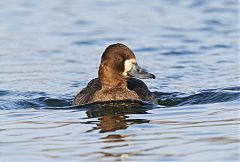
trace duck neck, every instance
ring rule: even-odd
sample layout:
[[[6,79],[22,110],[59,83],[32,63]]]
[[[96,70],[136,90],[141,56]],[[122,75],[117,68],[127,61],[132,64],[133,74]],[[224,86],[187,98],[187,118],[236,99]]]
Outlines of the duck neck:
[[[98,72],[98,75],[102,86],[102,88],[106,88],[109,89],[119,87],[127,87],[127,83],[125,79],[115,73],[111,70],[110,70],[107,68],[101,68],[101,64]]]

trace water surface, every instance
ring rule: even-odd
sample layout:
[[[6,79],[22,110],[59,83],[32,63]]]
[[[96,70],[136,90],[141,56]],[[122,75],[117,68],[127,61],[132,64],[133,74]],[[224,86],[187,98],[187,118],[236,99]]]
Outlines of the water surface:
[[[234,0],[206,1],[202,0],[176,1],[171,0],[150,2],[145,0],[135,1],[81,1],[69,0],[33,1],[15,0],[11,1],[3,0],[0,4],[0,135],[0,162],[25,161],[171,161],[239,161],[239,105],[240,97],[239,74],[239,31],[238,2]],[[158,99],[159,105],[139,102],[102,103],[77,107],[71,107],[71,103],[75,94],[83,88],[92,78],[96,77],[101,55],[105,48],[110,44],[119,42],[126,44],[134,51],[139,64],[156,75],[157,79],[144,81]]]

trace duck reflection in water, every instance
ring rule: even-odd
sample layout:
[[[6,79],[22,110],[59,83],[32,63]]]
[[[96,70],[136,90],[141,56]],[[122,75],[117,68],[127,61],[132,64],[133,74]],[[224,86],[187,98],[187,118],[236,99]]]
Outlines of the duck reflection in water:
[[[147,123],[149,122],[149,120],[143,119],[130,119],[128,115],[126,114],[148,114],[147,110],[149,110],[149,104],[148,107],[141,102],[135,101],[134,103],[132,100],[128,102],[118,102],[112,103],[114,102],[103,104],[102,103],[91,105],[94,106],[90,109],[86,111],[88,118],[94,118],[98,117],[99,123],[95,124],[98,125],[91,130],[90,131],[96,130],[100,130],[100,133],[116,131],[117,130],[126,129],[130,126],[128,125]]]
[[[100,129],[100,133],[107,132],[115,131],[117,130],[124,129],[128,128],[129,123],[126,123],[129,121],[126,121],[127,116],[123,115],[110,115],[108,116],[104,116],[100,118],[99,117],[100,122],[101,123],[97,124],[97,129]]]

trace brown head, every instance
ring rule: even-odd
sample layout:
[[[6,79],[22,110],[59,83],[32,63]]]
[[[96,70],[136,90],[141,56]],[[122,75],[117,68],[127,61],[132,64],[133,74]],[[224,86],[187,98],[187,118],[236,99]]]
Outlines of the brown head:
[[[120,84],[121,83],[125,83],[128,78],[134,77],[142,79],[151,78],[155,79],[154,75],[149,73],[145,70],[139,67],[136,60],[134,53],[127,46],[123,44],[117,43],[118,44],[113,44],[107,47],[102,56],[101,61],[101,62],[98,73],[102,86],[114,87]]]

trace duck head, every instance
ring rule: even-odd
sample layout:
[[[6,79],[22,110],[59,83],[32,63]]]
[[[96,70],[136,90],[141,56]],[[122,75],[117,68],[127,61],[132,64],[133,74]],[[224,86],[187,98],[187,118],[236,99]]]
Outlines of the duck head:
[[[102,56],[101,61],[101,62],[98,73],[100,80],[103,86],[104,85],[115,86],[121,82],[126,82],[126,80],[130,78],[149,79],[155,79],[155,75],[152,74],[148,72],[137,64],[136,58],[134,54],[131,49],[129,49],[126,45],[118,43],[119,44],[113,44],[107,47]]]

